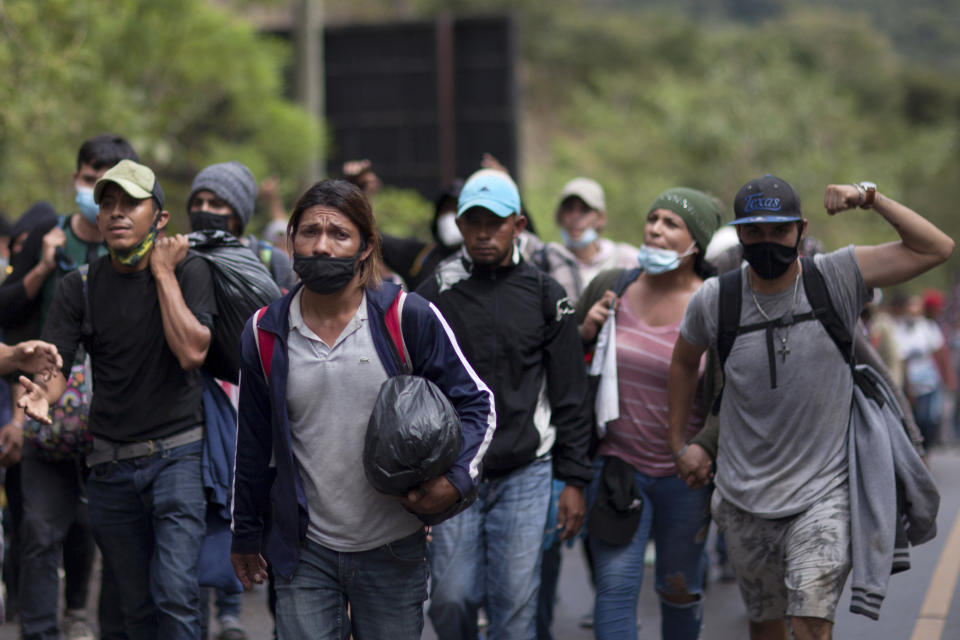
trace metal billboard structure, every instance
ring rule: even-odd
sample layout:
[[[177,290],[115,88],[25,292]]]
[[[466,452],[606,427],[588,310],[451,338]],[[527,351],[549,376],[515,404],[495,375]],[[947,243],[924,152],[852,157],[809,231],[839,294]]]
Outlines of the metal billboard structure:
[[[414,189],[432,201],[440,186],[477,169],[483,152],[491,153],[514,172],[517,167],[517,104],[514,27],[508,16],[464,17],[441,16],[431,21],[335,26],[324,28],[325,120],[333,139],[326,160],[329,175],[337,175],[344,160],[368,158],[386,185]]]

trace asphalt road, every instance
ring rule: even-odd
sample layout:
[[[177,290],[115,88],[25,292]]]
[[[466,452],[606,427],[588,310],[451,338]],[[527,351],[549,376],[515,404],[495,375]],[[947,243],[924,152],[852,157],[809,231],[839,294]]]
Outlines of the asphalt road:
[[[938,535],[934,540],[911,550],[911,570],[892,577],[878,622],[848,612],[850,598],[849,586],[841,599],[833,637],[845,640],[953,640],[960,638],[960,591],[956,587],[960,568],[960,448],[934,450],[929,457],[929,463],[941,490],[941,506],[938,521]],[[593,637],[591,630],[581,628],[578,623],[582,616],[592,608],[592,598],[580,549],[565,550],[553,631],[555,640],[587,640]],[[740,640],[746,637],[747,622],[736,585],[711,579],[705,598],[703,640]],[[243,620],[250,640],[267,640],[272,637],[272,621],[266,607],[266,596],[261,588],[244,594]],[[639,603],[640,626],[638,640],[659,640],[659,607],[652,588],[653,580],[652,571],[648,566]],[[20,637],[17,624],[0,625],[0,640],[13,640]],[[427,640],[434,640],[436,636],[427,620],[423,636]],[[946,544],[955,528],[953,539]]]

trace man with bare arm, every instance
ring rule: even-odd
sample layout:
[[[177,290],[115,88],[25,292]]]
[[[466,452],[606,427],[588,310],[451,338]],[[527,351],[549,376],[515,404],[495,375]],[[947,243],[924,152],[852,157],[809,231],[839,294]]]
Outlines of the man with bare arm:
[[[787,618],[797,640],[831,638],[836,606],[851,567],[851,513],[848,480],[847,437],[854,382],[846,360],[820,321],[804,315],[811,311],[797,249],[806,229],[797,193],[786,181],[767,175],[744,184],[735,198],[735,225],[747,264],[741,267],[740,331],[724,360],[725,383],[719,410],[720,434],[712,512],[726,539],[729,556],[749,615],[751,640],[788,639]],[[805,263],[822,275],[830,301],[851,336],[871,288],[898,285],[944,262],[954,250],[953,240],[911,209],[878,192],[874,183],[827,186],[823,202],[830,215],[860,207],[887,220],[899,234],[900,240],[874,246],[849,246]],[[705,452],[697,445],[684,443],[684,429],[694,393],[701,356],[708,347],[718,347],[720,280],[711,277],[690,300],[670,366],[668,400],[671,445],[681,477],[692,483],[700,480]],[[770,323],[766,330],[742,331],[752,325]]]

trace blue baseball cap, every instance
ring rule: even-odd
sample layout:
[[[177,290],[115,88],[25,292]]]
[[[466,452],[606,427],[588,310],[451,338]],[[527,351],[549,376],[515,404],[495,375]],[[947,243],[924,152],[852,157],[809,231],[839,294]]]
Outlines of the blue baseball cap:
[[[763,223],[782,223],[802,220],[800,197],[794,188],[787,182],[769,174],[744,184],[737,193],[734,202],[735,219],[728,224],[733,225]]]
[[[458,200],[457,217],[461,216],[468,210],[474,207],[480,207],[488,210],[501,217],[507,217],[513,214],[520,214],[521,210],[520,196],[516,185],[508,175],[501,171],[490,169],[481,169],[470,176],[463,186]]]

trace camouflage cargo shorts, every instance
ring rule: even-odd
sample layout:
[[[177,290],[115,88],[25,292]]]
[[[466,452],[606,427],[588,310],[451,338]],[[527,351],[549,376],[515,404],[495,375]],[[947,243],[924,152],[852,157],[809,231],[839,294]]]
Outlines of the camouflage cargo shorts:
[[[832,621],[845,582],[851,568],[849,484],[845,481],[803,512],[786,518],[766,519],[753,516],[723,499],[719,492],[715,491],[712,500],[712,512],[719,529],[725,538],[730,564],[735,574],[750,620],[763,621],[791,617],[814,617]]]

